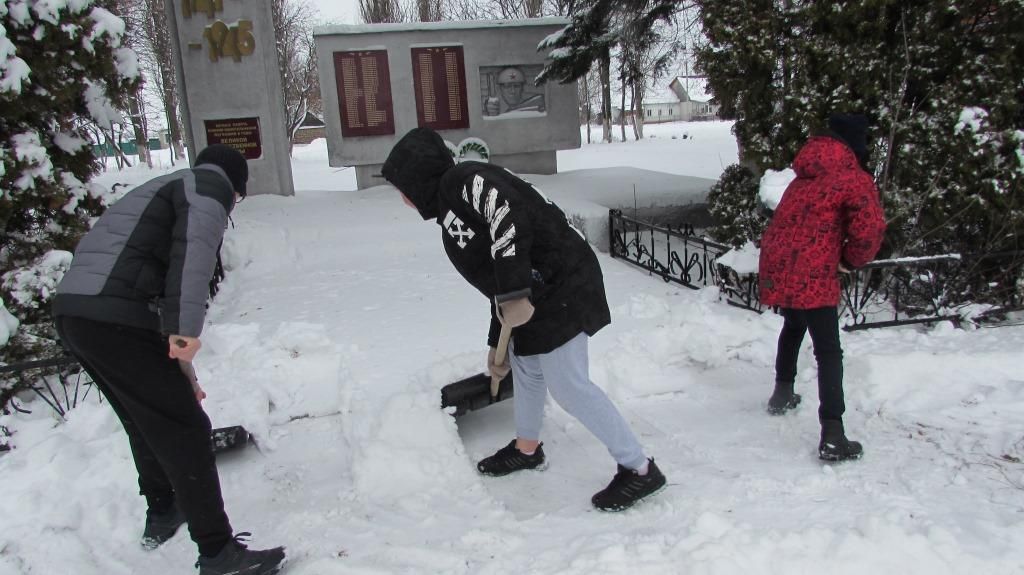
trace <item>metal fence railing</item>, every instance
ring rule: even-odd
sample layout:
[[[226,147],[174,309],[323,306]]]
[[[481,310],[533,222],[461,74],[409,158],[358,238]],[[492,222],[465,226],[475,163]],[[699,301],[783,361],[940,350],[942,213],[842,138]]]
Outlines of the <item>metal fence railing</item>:
[[[0,366],[0,380],[8,392],[29,391],[41,400],[62,418],[88,396],[94,386],[91,378],[79,365],[76,359],[68,354],[48,359],[22,362]],[[29,409],[22,407],[12,393],[7,399],[5,406],[23,413],[29,413]]]
[[[841,277],[840,311],[846,331],[942,321],[959,322],[968,316],[977,319],[997,317],[1008,312],[1024,309],[1024,252],[1017,251],[972,256],[950,255],[878,260]],[[729,251],[730,247],[695,235],[692,227],[659,226],[623,215],[620,210],[609,211],[610,254],[614,258],[621,259],[664,279],[694,289],[717,285],[728,304],[758,312],[765,310],[759,298],[757,273],[741,274],[717,262],[719,257]]]
[[[691,227],[659,226],[623,215],[620,210],[609,210],[610,250],[613,257],[623,259],[664,279],[695,289],[717,284],[713,263],[718,257],[728,251],[730,247],[696,236]]]
[[[676,227],[655,225],[624,215],[621,211],[612,209],[609,213],[609,243],[611,256],[628,262],[662,278],[665,282],[673,282],[692,289],[698,289],[711,286],[720,286],[728,304],[758,312],[762,311],[758,297],[756,277],[738,274],[734,271],[717,263],[719,257],[729,251],[730,247],[696,235],[693,226]]]
[[[854,330],[950,320],[957,324],[967,318],[982,321],[1024,308],[1024,252],[1003,252],[974,256],[954,254],[873,261],[843,278],[841,307],[847,320],[846,330]]]

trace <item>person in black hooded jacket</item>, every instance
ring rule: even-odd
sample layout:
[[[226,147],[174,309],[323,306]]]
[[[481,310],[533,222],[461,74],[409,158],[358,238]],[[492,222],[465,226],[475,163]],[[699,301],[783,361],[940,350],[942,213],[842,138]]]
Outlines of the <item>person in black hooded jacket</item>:
[[[401,192],[405,202],[441,226],[444,250],[459,273],[491,302],[488,365],[491,374],[500,378],[513,371],[516,439],[477,465],[481,473],[495,476],[538,467],[546,460],[539,438],[547,390],[562,407],[602,441],[618,464],[618,471],[610,484],[591,499],[596,508],[621,511],[664,486],[665,478],[652,459],[647,458],[628,424],[601,389],[589,381],[588,338],[611,322],[600,266],[588,243],[560,209],[532,185],[497,165],[472,161],[456,164],[440,135],[429,129],[417,127],[404,136],[393,148],[383,166],[382,175]],[[502,322],[513,327],[508,363],[495,365],[495,353]]]

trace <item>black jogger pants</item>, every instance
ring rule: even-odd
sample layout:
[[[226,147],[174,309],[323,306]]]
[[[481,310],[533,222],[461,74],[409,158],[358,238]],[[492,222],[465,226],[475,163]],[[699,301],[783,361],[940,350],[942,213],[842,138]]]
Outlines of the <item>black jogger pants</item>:
[[[776,384],[792,388],[797,372],[797,362],[804,334],[809,332],[811,337],[818,368],[819,408],[819,420],[840,420],[845,411],[843,385],[843,355],[839,335],[838,312],[836,306],[803,310],[799,309],[784,308],[779,310],[785,321],[779,337],[776,361]]]
[[[155,331],[60,315],[55,323],[62,343],[92,378],[124,426],[139,476],[140,491],[153,511],[163,512],[175,502],[186,517],[191,537],[203,555],[216,554],[233,535],[224,507],[211,441],[211,423],[195,396],[189,381],[182,372],[177,360],[169,358],[167,339]]]

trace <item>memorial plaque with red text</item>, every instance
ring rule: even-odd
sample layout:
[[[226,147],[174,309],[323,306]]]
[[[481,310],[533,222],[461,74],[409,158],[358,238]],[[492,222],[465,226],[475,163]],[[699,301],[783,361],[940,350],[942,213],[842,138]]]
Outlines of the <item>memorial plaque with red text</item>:
[[[387,52],[383,50],[334,52],[334,60],[337,91],[342,122],[342,137],[389,135],[395,132]]]
[[[462,46],[448,46],[444,47],[417,47],[411,49],[418,125],[438,130],[465,129],[469,127],[467,97],[463,50]]]

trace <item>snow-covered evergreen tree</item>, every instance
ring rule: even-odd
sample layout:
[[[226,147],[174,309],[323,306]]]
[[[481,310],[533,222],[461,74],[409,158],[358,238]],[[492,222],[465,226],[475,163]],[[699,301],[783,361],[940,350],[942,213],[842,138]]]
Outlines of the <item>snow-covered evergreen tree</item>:
[[[105,204],[105,190],[87,183],[96,170],[90,142],[77,120],[88,117],[104,126],[121,119],[119,111],[138,81],[136,54],[120,46],[125,24],[101,3],[88,0],[7,0],[0,3],[0,225],[0,296],[21,324],[19,334],[0,351],[7,362],[30,351],[34,336],[48,329],[48,278],[65,257],[50,250],[69,252]]]
[[[864,3],[831,3],[794,0],[758,0],[742,4],[700,0],[701,20],[708,43],[698,52],[698,60],[725,118],[734,118],[742,162],[757,172],[789,166],[811,129],[822,126],[829,111],[862,112],[871,120],[869,165],[880,187],[890,223],[888,248],[896,255],[949,253],[978,254],[1021,249],[1020,237],[1024,232],[1024,55],[1024,7],[1020,0],[926,0],[911,2],[892,0]]]
[[[579,0],[568,4],[571,23],[559,32],[544,39],[538,46],[538,50],[548,51],[549,62],[534,81],[539,85],[551,80],[565,83],[575,81],[588,73],[594,63],[598,64],[601,87],[601,114],[604,125],[603,136],[605,141],[611,142],[611,120],[612,110],[610,84],[612,49],[626,38],[632,39],[634,50],[658,41],[655,23],[667,20],[681,7],[678,2],[671,0]]]

